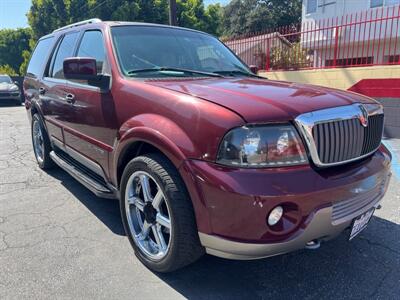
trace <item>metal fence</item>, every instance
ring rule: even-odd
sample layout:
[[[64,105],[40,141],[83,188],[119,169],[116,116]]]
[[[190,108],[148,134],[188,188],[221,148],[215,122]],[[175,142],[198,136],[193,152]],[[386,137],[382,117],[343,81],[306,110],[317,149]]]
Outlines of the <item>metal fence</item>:
[[[278,28],[234,38],[225,42],[247,65],[256,65],[259,69],[268,71],[275,70],[287,70],[312,69],[400,64],[400,6],[394,6],[370,10],[328,19],[315,20]]]

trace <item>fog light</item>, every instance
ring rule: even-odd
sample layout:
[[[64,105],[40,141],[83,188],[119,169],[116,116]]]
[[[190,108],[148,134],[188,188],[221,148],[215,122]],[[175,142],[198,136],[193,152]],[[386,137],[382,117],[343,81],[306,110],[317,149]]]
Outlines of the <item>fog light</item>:
[[[268,217],[268,224],[271,226],[273,226],[277,224],[282,217],[283,213],[283,209],[281,206],[277,206],[271,211]]]

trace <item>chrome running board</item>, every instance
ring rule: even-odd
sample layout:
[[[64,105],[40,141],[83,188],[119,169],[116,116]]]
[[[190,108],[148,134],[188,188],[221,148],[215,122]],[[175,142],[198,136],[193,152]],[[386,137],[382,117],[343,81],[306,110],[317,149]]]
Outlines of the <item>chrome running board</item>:
[[[117,193],[114,189],[109,187],[104,183],[89,174],[79,163],[74,161],[71,159],[58,154],[54,151],[50,151],[50,156],[55,163],[61,168],[71,175],[75,179],[83,185],[97,196],[102,198],[115,199],[117,198]]]

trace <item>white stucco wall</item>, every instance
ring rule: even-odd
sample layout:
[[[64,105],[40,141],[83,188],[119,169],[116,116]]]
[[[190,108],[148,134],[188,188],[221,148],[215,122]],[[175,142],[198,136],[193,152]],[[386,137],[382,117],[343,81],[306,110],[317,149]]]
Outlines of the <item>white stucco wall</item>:
[[[326,7],[317,7],[316,13],[306,14],[306,4],[308,0],[303,0],[302,13],[302,21],[313,21],[318,20],[335,17],[353,13],[360,13],[361,11],[365,12],[366,10],[370,11],[374,14],[378,8],[370,8],[370,0],[317,0],[318,4],[317,6],[323,5],[323,3],[328,3],[335,2],[335,4],[324,6]]]

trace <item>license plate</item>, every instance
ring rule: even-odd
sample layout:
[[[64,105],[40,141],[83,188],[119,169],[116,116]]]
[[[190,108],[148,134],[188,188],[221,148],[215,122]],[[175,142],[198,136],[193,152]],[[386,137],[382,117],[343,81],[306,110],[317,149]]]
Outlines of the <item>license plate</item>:
[[[374,212],[375,208],[373,208],[353,220],[352,230],[351,231],[350,235],[349,240],[351,240],[357,235],[364,229],[365,229],[372,216]]]

